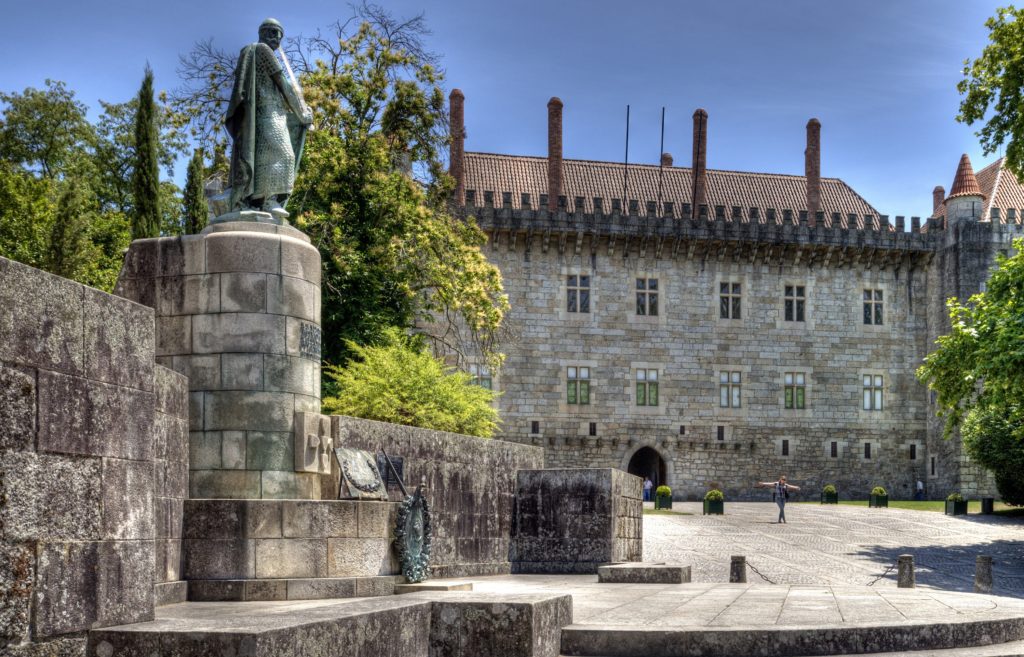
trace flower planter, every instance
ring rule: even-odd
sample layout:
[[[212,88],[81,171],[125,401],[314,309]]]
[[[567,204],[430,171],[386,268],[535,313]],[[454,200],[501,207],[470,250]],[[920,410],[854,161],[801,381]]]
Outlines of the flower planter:
[[[821,496],[821,504],[838,504],[838,493],[825,493],[823,492]]]
[[[703,515],[724,515],[724,500],[704,500],[703,505]]]
[[[966,515],[968,503],[966,500],[960,501],[945,501],[945,515]]]
[[[671,495],[656,495],[654,509],[672,509],[672,499]]]
[[[888,495],[875,495],[871,494],[869,500],[869,507],[874,508],[888,508]]]

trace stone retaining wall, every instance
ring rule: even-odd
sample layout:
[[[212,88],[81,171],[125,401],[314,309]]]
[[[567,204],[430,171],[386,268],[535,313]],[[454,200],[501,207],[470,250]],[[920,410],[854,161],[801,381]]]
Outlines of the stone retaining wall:
[[[346,417],[334,417],[341,431],[334,444],[376,452],[383,447],[390,456],[403,459],[404,481],[411,494],[422,481],[433,516],[433,541],[431,574],[435,577],[458,577],[510,573],[509,555],[511,527],[517,470],[543,468],[543,451],[535,447],[462,435]],[[337,497],[337,472],[323,479],[325,500]],[[389,486],[391,501],[400,501],[401,495],[395,486]]]
[[[153,310],[131,302],[0,257],[0,653],[31,654],[36,643],[53,640],[52,650],[72,653],[83,648],[85,630],[153,618],[155,582],[179,579],[173,563],[180,516],[173,513],[187,486],[184,425],[187,387],[183,378],[154,364],[155,335]],[[171,509],[160,514],[162,527],[157,530],[155,506]]]

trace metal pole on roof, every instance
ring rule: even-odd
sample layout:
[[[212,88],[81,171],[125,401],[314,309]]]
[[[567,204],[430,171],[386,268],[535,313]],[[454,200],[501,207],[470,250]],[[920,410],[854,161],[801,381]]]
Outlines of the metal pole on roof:
[[[628,192],[628,173],[629,139],[630,117],[630,105],[627,104],[626,122],[625,145],[624,179],[623,190],[623,212],[628,213],[628,200],[627,196]]]
[[[661,213],[664,162],[664,138],[665,116],[665,108],[663,105],[661,115],[661,130],[660,145],[658,157],[659,165],[659,176],[657,202],[657,212]]]

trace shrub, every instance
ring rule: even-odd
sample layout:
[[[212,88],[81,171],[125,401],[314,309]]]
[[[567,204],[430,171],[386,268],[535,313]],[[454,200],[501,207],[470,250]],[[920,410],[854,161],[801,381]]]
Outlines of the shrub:
[[[953,492],[947,496],[946,500],[950,502],[963,502],[964,500],[963,496],[958,492]]]
[[[496,393],[473,383],[469,374],[452,370],[429,353],[427,346],[415,338],[406,337],[397,327],[384,330],[384,345],[364,346],[349,343],[348,348],[357,356],[343,367],[325,365],[324,369],[335,384],[336,394],[325,397],[322,402],[324,413],[343,415],[490,438],[498,426],[498,415],[492,404]]]
[[[836,486],[829,484],[824,486],[823,493],[829,495],[835,495],[837,492]]]
[[[671,496],[672,492],[671,488],[666,485],[661,485],[656,488],[656,495],[661,496]]]
[[[724,501],[724,495],[721,490],[715,489],[707,491],[704,497],[704,501]]]
[[[887,492],[884,488],[880,486],[876,486],[871,490],[871,495],[878,496],[887,496]]]

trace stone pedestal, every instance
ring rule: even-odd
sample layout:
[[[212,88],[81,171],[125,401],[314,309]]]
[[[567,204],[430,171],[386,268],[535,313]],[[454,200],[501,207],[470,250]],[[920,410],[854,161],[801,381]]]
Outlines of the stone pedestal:
[[[320,255],[303,233],[289,226],[250,221],[231,221],[210,225],[199,235],[141,240],[131,244],[116,292],[156,310],[157,361],[189,377],[190,395],[190,494],[191,498],[282,499],[317,499],[321,496],[318,472],[296,472],[293,435],[296,411],[320,412]]]
[[[285,600],[356,597],[392,594],[400,570],[391,546],[394,536],[396,503],[360,501],[190,500],[185,503],[183,556],[185,578],[189,580],[189,599],[194,600]]]
[[[511,557],[513,573],[597,573],[600,565],[611,563],[640,561],[642,557],[642,520],[641,479],[623,471],[608,468],[604,469],[520,470],[517,474],[516,502]]]

